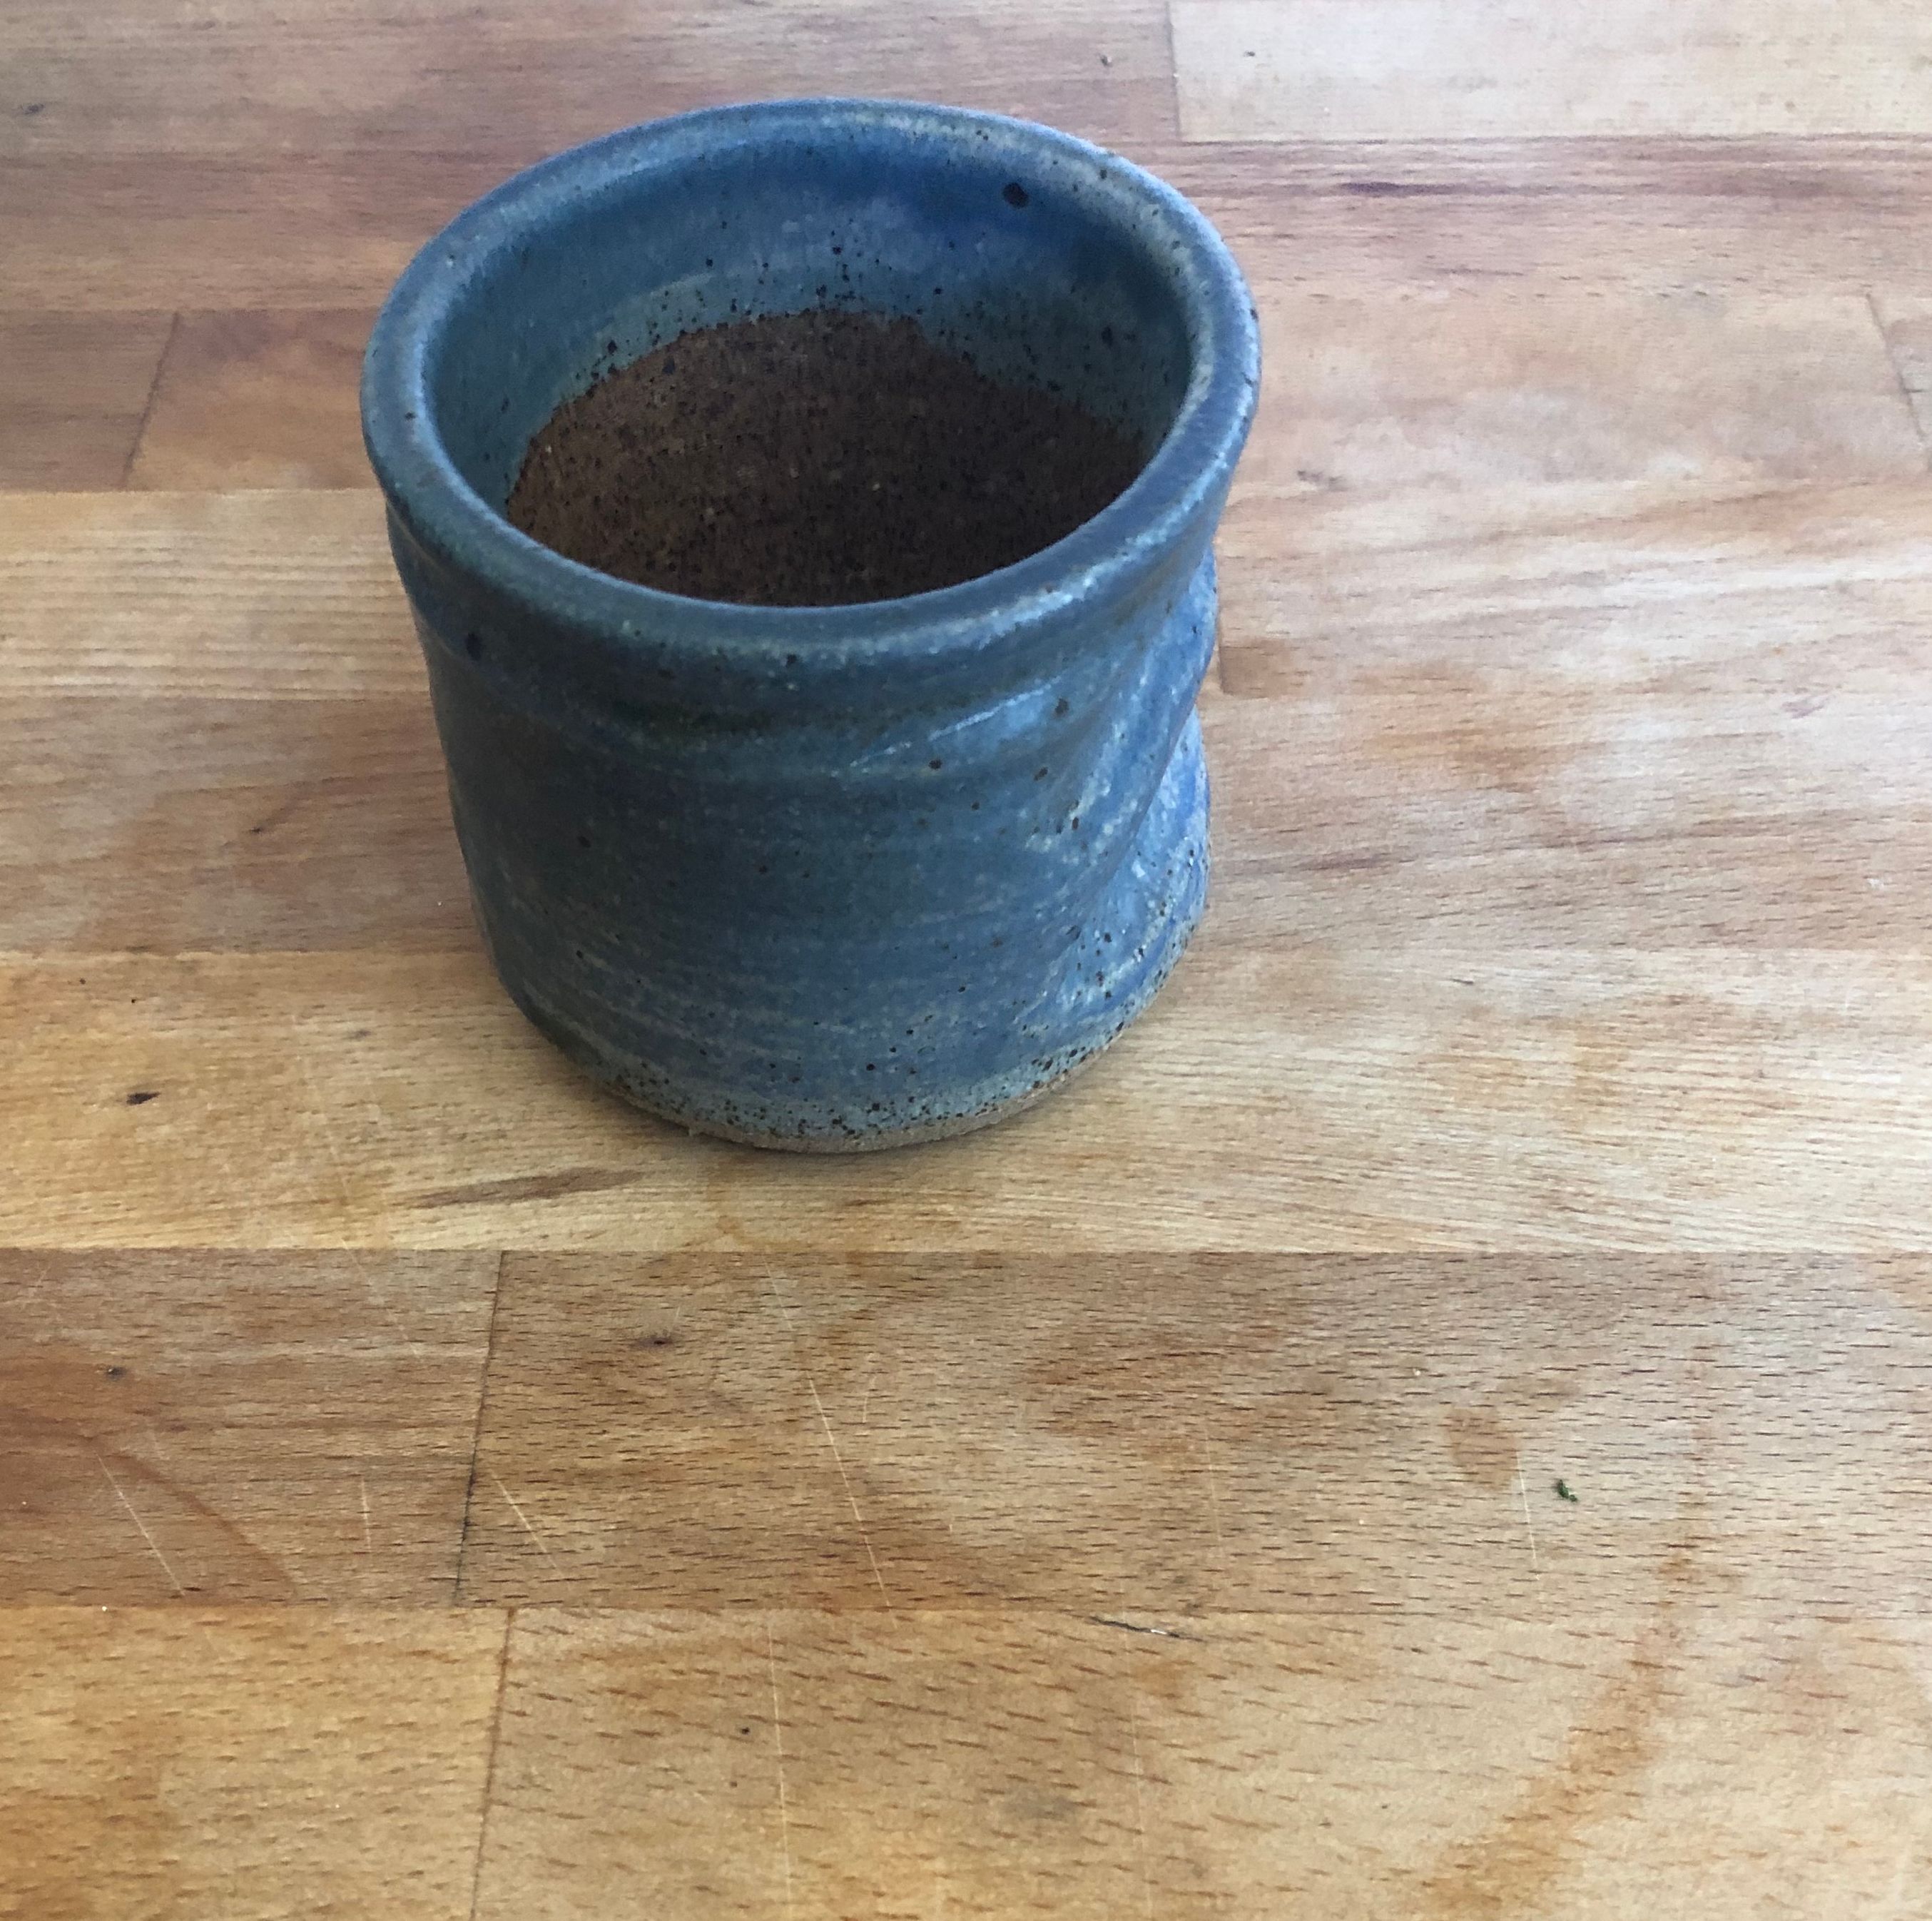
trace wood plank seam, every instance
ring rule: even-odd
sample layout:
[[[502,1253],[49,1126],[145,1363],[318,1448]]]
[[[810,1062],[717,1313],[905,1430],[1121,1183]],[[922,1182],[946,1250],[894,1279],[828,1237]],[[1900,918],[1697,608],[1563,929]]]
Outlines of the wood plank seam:
[[[465,1557],[468,1543],[482,1435],[496,1349],[498,1316],[508,1250],[498,1251],[482,1376],[479,1380],[476,1412],[452,1589],[452,1604],[460,1605]]]
[[[1928,469],[1932,470],[1932,443],[1928,443],[1923,422],[1915,401],[1904,364],[1895,349],[1878,307],[1876,290],[1868,288],[1865,293],[1865,305],[1898,382],[1900,395],[1926,455]]]
[[[470,1921],[476,1921],[480,1898],[484,1856],[490,1814],[494,1797],[495,1772],[501,1735],[512,1639],[518,1610],[514,1605],[506,1610],[499,1655],[497,1679],[477,1826],[477,1836],[468,1914]]]
[[[1214,545],[1217,590],[1215,643],[1210,664],[1210,673],[1202,692],[1210,700],[1217,695],[1232,695],[1227,674],[1226,638],[1226,590],[1228,569],[1222,550],[1222,542],[1218,533]],[[1204,707],[1202,708],[1203,725],[1206,724]]]
[[[182,314],[178,309],[171,314],[169,328],[161,348],[122,470],[119,485],[124,491],[128,486],[147,431],[170,356],[181,329]]]

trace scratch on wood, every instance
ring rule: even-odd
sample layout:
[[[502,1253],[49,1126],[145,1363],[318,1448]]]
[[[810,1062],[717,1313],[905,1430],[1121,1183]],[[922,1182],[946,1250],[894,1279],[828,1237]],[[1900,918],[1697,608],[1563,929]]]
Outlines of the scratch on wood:
[[[261,821],[250,826],[247,831],[250,836],[260,836],[270,832],[287,821],[296,812],[304,797],[298,790],[287,797]]]
[[[786,1911],[788,1919],[794,1915],[792,1859],[789,1844],[789,1825],[782,1717],[774,1638],[769,1620],[766,1624],[768,1665],[772,1700],[772,1724],[777,1770],[777,1793]]]
[[[1198,1640],[1203,1637],[1169,1628],[1136,1622],[1118,1617],[1093,1616],[1087,1618],[1094,1624],[1151,1637],[1185,1640]]]
[[[492,1470],[491,1476],[514,1514],[552,1570],[560,1575],[562,1571],[524,1509],[511,1493],[500,1477]]]
[[[1226,1550],[1222,1526],[1216,1469],[1211,1446],[1204,1443],[1203,1458],[1209,1503],[1209,1511],[1217,1559],[1225,1574],[1227,1566]]]
[[[1449,183],[1402,182],[1377,179],[1346,180],[1339,183],[1339,191],[1346,194],[1364,197],[1436,197],[1468,190]]]
[[[1148,1839],[1144,1802],[1144,1772],[1138,1733],[1138,1709],[1130,1698],[1129,1706],[1130,1737],[1135,1770],[1135,1790],[1141,1871],[1146,1912],[1150,1920],[1156,1911],[1151,1880]]]
[[[779,1291],[777,1277],[767,1263],[764,1270],[772,1296],[784,1323],[789,1341],[816,1409],[867,1558],[888,1612],[894,1612],[892,1602],[828,1416],[811,1370],[799,1345],[791,1315]]]
[[[314,1112],[340,1190],[342,1220],[345,1227],[352,1212],[350,1190],[344,1166],[326,1110],[320,1100],[298,1031],[292,1027],[297,1064],[308,1094],[309,1110]],[[341,1250],[350,1260],[366,1290],[417,1363],[427,1365],[427,1358],[395,1312],[386,1293],[370,1275],[344,1232],[338,1232],[338,1238]]]
[[[365,1475],[358,1475],[358,1478],[364,1535],[365,1556],[373,1558],[373,1544],[370,1510]]]
[[[1932,463],[1932,446],[1928,446],[1925,431],[1903,362],[1894,350],[1892,338],[1878,305],[1876,294],[1868,289],[1865,295],[1865,305],[1894,377],[1904,407],[1929,463]]]
[[[1527,1496],[1526,1481],[1519,1459],[1516,1477],[1528,1536],[1532,1566],[1540,1593],[1543,1589],[1543,1579],[1532,1517]]]
[[[578,1166],[550,1172],[428,1190],[413,1196],[408,1205],[416,1210],[530,1202],[612,1190],[633,1185],[642,1177],[638,1171]]]
[[[187,1598],[187,1592],[156,1541],[108,1466],[104,1457],[97,1451],[97,1459],[106,1481],[156,1559],[160,1564],[178,1598]]]

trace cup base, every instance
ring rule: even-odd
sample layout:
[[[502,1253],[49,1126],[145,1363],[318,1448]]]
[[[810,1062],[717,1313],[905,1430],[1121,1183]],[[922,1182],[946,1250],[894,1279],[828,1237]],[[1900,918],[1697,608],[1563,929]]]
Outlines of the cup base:
[[[754,1131],[695,1111],[681,1111],[635,1091],[620,1070],[614,1070],[590,1048],[512,989],[512,998],[536,1028],[608,1091],[646,1115],[694,1134],[764,1150],[806,1154],[837,1155],[875,1152],[950,1139],[988,1128],[1039,1105],[1078,1077],[1117,1042],[1156,997],[1185,952],[1198,916],[1178,940],[1170,959],[1113,1028],[1046,1082],[950,1117],[865,1134],[788,1134]]]
[[[668,1098],[664,1078],[642,1061],[627,1060],[547,1003],[530,980],[518,980],[493,952],[492,959],[511,998],[540,1032],[601,1085],[636,1108],[688,1131],[760,1148],[796,1153],[834,1154],[876,1151],[947,1139],[991,1125],[1042,1100],[1111,1046],[1148,1008],[1180,962],[1204,911],[1208,877],[1208,795],[1198,725],[1191,718],[1156,804],[1144,823],[1138,845],[1114,881],[1103,908],[1114,923],[1145,927],[1148,953],[1132,987],[1059,1049],[1050,1070],[1028,1062],[936,1096],[919,1121],[868,1126],[862,1117],[800,1106],[779,1129],[746,1125],[745,1103],[733,1090],[693,1088],[688,1099]]]

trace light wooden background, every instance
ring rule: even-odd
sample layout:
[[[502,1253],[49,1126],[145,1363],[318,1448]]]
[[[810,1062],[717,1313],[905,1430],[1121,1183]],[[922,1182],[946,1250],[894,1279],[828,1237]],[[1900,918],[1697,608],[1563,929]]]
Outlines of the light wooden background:
[[[1465,0],[5,0],[0,5],[0,1913],[32,1921],[277,1916],[1278,1921],[1932,1916],[1932,12],[1900,0],[1608,0],[1592,9]],[[1246,263],[1266,323],[1267,398],[1225,530],[1222,652],[1202,702],[1220,807],[1211,920],[1158,1011],[1074,1091],[994,1133],[879,1160],[797,1163],[684,1138],[599,1098],[525,1028],[490,980],[470,929],[420,671],[356,435],[353,382],[370,311],[415,246],[469,197],[541,153],[630,120],[747,95],[842,89],[941,98],[1048,119],[1124,149],[1196,196]]]

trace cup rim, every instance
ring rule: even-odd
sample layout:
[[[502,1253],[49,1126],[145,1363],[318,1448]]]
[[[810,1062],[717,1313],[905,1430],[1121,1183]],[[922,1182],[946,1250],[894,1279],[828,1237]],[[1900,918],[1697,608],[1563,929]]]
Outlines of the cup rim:
[[[376,320],[364,359],[360,403],[365,449],[392,512],[418,545],[530,614],[600,644],[784,672],[858,668],[882,654],[939,658],[971,653],[1077,604],[1111,596],[1167,555],[1224,486],[1252,422],[1259,378],[1258,324],[1246,284],[1224,242],[1205,218],[1175,189],[1123,157],[1058,130],[975,110],[866,98],[827,96],[708,108],[620,130],[551,156],[512,177],[464,209],[418,251],[397,282]],[[1064,538],[1007,566],[916,596],[819,607],[707,601],[628,581],[569,559],[523,533],[474,489],[443,447],[429,392],[430,362],[442,326],[478,279],[479,263],[568,216],[586,192],[646,172],[664,178],[704,164],[721,142],[783,149],[824,137],[830,122],[988,149],[1022,173],[1048,160],[1077,176],[1084,197],[1146,251],[1165,251],[1194,364],[1178,411],[1154,455],[1117,499]]]

